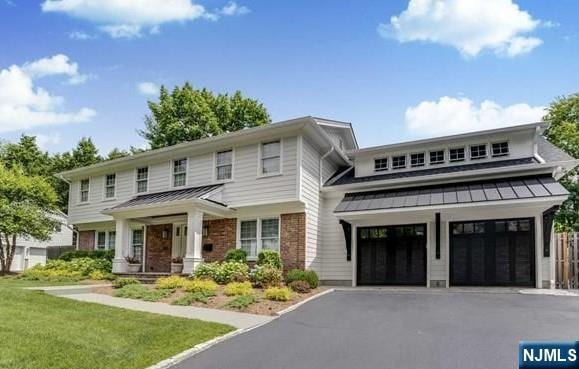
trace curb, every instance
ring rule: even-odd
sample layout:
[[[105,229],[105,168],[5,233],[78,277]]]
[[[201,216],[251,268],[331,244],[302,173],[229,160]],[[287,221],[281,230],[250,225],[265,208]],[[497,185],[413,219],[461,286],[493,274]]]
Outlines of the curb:
[[[333,288],[326,290],[310,297],[295,304],[287,308],[276,313],[278,317],[288,313],[307,303],[320,297],[335,291],[335,290],[336,289]]]

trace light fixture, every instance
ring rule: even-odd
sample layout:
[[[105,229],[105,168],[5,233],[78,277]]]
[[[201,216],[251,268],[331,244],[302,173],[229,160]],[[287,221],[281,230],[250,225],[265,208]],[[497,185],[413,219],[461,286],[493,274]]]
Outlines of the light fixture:
[[[162,232],[162,238],[164,239],[168,239],[169,237],[169,230],[166,228],[164,228]]]
[[[208,226],[204,226],[202,229],[202,235],[203,237],[207,237],[209,229],[209,227]]]

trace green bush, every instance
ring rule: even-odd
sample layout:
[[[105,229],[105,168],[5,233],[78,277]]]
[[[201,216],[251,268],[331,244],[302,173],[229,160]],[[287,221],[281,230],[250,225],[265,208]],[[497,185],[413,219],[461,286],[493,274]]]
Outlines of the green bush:
[[[61,281],[88,279],[93,272],[102,272],[105,276],[111,272],[112,264],[109,260],[103,259],[77,258],[70,261],[58,260],[49,260],[44,266],[38,265],[23,272],[20,278],[30,280]]]
[[[151,289],[143,285],[139,284],[130,284],[114,291],[113,296],[147,301],[151,301],[155,302],[165,298],[169,296],[173,293],[173,290],[161,289]]]
[[[60,260],[69,261],[76,258],[85,258],[87,257],[93,259],[106,259],[112,261],[114,257],[115,250],[74,250],[76,251],[71,251],[63,253],[59,258]]]
[[[188,281],[186,278],[179,276],[169,276],[167,277],[161,277],[156,280],[155,288],[159,289],[172,289],[183,288]]]
[[[112,286],[113,288],[118,289],[125,287],[123,286],[139,284],[141,283],[135,278],[129,277],[125,277],[127,278],[119,278],[113,281]]]
[[[247,261],[247,253],[245,250],[241,249],[231,249],[227,251],[227,252],[224,259],[226,262],[234,261],[244,263],[248,262]]]
[[[213,280],[207,280],[196,279],[192,280],[187,280],[183,287],[185,291],[193,293],[202,293],[208,296],[213,296],[216,294],[218,286]]]
[[[206,304],[208,303],[210,297],[214,296],[214,294],[208,294],[201,292],[192,292],[186,294],[175,300],[171,303],[173,305],[188,306],[192,304],[194,302],[200,302]]]
[[[271,266],[278,269],[282,270],[283,266],[281,258],[278,252],[271,250],[262,250],[258,255],[257,266]]]
[[[232,282],[228,284],[227,284],[224,289],[224,294],[227,296],[250,295],[254,291],[250,282]]]
[[[253,295],[240,295],[225,304],[225,307],[227,307],[235,309],[242,310],[255,303],[258,302],[258,298]]]
[[[300,293],[307,293],[311,291],[311,289],[309,283],[303,280],[296,280],[291,282],[287,285],[295,292]]]
[[[285,283],[288,285],[294,281],[305,281],[309,284],[310,288],[317,288],[319,284],[319,279],[317,275],[314,271],[310,270],[305,271],[298,269],[293,269],[286,274]]]
[[[216,263],[206,263],[199,265],[193,274],[194,278],[203,279],[211,279],[219,284],[226,284],[235,281],[243,281],[249,279],[249,268],[246,264],[238,262],[226,262],[220,263],[214,262]]]
[[[265,297],[270,300],[277,301],[287,301],[291,300],[292,294],[291,290],[289,288],[285,287],[272,287],[265,290]]]
[[[252,275],[253,280],[256,285],[264,288],[274,286],[278,286],[282,283],[283,279],[282,271],[279,269],[269,265],[263,266],[258,266],[255,270]]]

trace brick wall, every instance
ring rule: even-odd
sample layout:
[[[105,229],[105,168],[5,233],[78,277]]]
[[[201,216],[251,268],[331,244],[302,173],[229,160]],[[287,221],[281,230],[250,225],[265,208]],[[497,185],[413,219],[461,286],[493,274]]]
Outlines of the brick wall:
[[[227,251],[236,247],[236,233],[237,219],[233,218],[234,219],[225,219],[207,220],[203,222],[203,226],[207,228],[207,236],[203,237],[202,245],[212,244],[212,251],[203,251],[202,256],[205,262],[222,261],[224,258]]]
[[[281,256],[284,266],[284,270],[288,271],[292,269],[305,269],[306,224],[306,217],[305,213],[293,213],[291,214],[281,214],[281,225],[280,236],[281,240],[280,251]]]
[[[79,234],[79,249],[82,250],[94,250],[95,246],[95,232],[94,230],[92,231],[80,231]]]
[[[161,225],[153,225],[147,226],[146,238],[146,268],[145,272],[170,272],[171,268],[172,228],[172,224],[165,224]],[[162,233],[165,228],[168,232],[167,240],[162,238]]]

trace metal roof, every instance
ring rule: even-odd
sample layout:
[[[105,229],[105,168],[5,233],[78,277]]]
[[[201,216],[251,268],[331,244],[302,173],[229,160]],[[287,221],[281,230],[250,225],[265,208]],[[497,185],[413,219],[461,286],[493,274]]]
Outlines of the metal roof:
[[[347,193],[335,210],[336,213],[360,211],[442,205],[464,203],[473,203],[504,200],[524,199],[568,195],[568,191],[550,176],[534,176],[459,183],[446,184],[408,189],[400,189],[355,193]]]
[[[548,162],[559,161],[569,161],[574,159],[574,158],[558,147],[554,145],[550,142],[544,137],[540,136],[537,141],[537,147],[538,153],[542,158]]]
[[[385,180],[423,176],[461,172],[484,169],[488,169],[527,164],[538,163],[533,157],[524,158],[492,161],[458,165],[436,167],[432,168],[409,171],[392,172],[378,175],[373,175],[361,177],[355,177],[355,171],[351,170],[332,183],[331,179],[327,182],[326,186],[334,186],[348,184],[362,183]],[[335,173],[332,178],[336,177]]]
[[[162,192],[139,195],[125,202],[110,208],[110,210],[113,210],[138,206],[170,202],[179,200],[194,199],[207,199],[204,197],[223,185],[221,183],[216,185],[211,185],[196,187],[182,189]],[[220,205],[225,206],[226,205],[210,200],[207,200]]]

